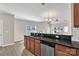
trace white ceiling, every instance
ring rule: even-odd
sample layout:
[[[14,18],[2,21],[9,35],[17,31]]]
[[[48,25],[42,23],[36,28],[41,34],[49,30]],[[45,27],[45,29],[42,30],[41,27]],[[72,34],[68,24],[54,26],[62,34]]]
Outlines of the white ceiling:
[[[14,14],[16,18],[20,18],[28,20],[39,21],[37,22],[42,21],[46,20],[44,19],[47,18],[48,14],[49,11],[51,14],[50,16],[53,17],[61,17],[59,18],[64,17],[65,17],[68,12],[69,12],[70,4],[64,3],[47,3],[44,5],[43,5],[40,3],[3,3],[1,4],[0,2],[0,9],[1,9],[8,12]],[[1,8],[1,7],[2,7],[3,8]]]

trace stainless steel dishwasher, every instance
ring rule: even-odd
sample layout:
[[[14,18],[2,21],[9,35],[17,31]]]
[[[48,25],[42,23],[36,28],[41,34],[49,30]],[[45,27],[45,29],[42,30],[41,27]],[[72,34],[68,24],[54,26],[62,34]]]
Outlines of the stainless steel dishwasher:
[[[54,44],[51,42],[41,40],[41,56],[54,56]]]

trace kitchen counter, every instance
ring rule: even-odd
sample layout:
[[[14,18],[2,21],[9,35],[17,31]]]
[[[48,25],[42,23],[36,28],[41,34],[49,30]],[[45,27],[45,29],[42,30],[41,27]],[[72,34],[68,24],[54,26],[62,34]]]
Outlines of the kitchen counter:
[[[79,49],[79,42],[73,41],[70,43],[66,43],[66,42],[54,39],[46,38],[40,37],[28,36],[32,38],[36,38],[37,40],[41,40],[51,42],[55,44],[63,45],[69,47]]]

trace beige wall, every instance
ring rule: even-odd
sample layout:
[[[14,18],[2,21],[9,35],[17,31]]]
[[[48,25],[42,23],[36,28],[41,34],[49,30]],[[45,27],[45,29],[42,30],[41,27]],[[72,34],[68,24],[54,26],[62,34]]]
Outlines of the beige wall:
[[[24,39],[24,35],[29,35],[27,31],[26,32],[26,27],[27,25],[31,25],[32,26],[37,25],[37,22],[29,21],[21,19],[15,19],[15,26],[14,30],[15,28],[14,34],[15,32],[15,41],[19,41]]]
[[[37,26],[38,29],[37,32],[48,33],[49,33],[49,31],[48,27],[49,27],[47,23],[48,22],[39,22]]]

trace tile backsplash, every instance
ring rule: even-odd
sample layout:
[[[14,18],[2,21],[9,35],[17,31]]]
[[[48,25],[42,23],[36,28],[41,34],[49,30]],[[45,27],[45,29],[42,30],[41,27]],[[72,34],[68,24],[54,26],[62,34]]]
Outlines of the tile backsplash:
[[[79,41],[79,28],[73,28],[72,31],[72,36],[73,34],[72,40],[75,41]]]
[[[63,35],[55,34],[51,34],[39,33],[31,33],[31,36],[36,36],[45,38],[49,38],[53,40],[58,40],[62,42],[69,43],[70,44],[71,43],[71,39],[72,35]],[[38,35],[37,36],[37,34],[38,34]]]

